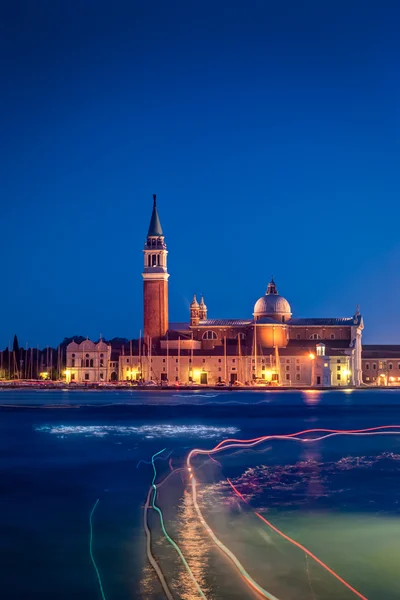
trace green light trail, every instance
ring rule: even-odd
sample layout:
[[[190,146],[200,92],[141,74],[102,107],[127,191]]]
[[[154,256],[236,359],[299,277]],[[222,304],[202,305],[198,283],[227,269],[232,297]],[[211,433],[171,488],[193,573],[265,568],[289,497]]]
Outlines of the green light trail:
[[[91,560],[95,570],[102,598],[102,600],[107,600],[104,591],[100,575],[93,553],[93,529],[92,518],[98,503],[99,503],[99,499],[97,499],[94,505],[90,514],[89,520],[90,526],[90,534],[89,547]]]
[[[207,600],[205,595],[201,589],[190,568],[183,554],[178,546],[172,538],[168,534],[165,528],[164,521],[161,509],[155,504],[157,492],[157,488],[155,482],[157,474],[155,465],[154,460],[156,456],[157,456],[166,450],[166,447],[164,449],[154,454],[151,459],[154,475],[153,474],[152,486],[154,490],[154,493],[152,501],[152,506],[154,510],[158,513],[160,520],[161,527],[165,537],[170,544],[176,551],[180,557],[188,573],[195,585],[198,592],[203,599]]]

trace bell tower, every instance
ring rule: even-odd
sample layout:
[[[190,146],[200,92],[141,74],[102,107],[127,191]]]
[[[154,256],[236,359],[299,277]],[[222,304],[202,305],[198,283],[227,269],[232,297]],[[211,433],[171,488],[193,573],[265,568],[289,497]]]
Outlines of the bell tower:
[[[159,338],[165,335],[168,329],[168,281],[169,275],[167,269],[167,249],[157,209],[156,200],[156,196],[154,193],[153,198],[153,209],[148,232],[144,248],[144,269],[143,273],[144,289],[144,334],[145,340],[148,338]]]

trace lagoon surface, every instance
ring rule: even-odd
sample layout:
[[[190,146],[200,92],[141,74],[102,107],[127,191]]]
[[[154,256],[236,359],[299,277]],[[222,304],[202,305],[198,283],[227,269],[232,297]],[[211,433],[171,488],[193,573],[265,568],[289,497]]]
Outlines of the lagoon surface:
[[[391,600],[400,597],[398,566],[400,551],[400,428],[400,391],[388,390],[314,392],[246,391],[114,391],[0,390],[0,533],[2,598],[9,599],[156,600],[169,597],[177,600],[269,598],[283,600],[318,600],[362,598]],[[307,429],[358,430],[383,426],[393,427],[354,434],[325,437],[328,433],[312,431],[293,438],[282,437]],[[238,442],[217,453],[211,450],[227,437],[245,440],[276,435],[251,446]],[[193,448],[211,452],[193,455],[188,472],[186,458]],[[145,541],[159,572],[158,576],[148,560]],[[153,478],[157,488],[154,508]]]

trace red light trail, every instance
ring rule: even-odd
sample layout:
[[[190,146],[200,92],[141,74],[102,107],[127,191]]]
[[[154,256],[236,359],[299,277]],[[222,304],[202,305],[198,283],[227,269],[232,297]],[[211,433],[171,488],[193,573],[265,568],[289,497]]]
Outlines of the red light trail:
[[[296,433],[283,435],[268,435],[248,440],[230,439],[223,440],[211,450],[192,449],[187,456],[187,468],[189,472],[192,486],[192,497],[194,506],[200,521],[212,540],[235,565],[247,583],[264,597],[270,599],[274,597],[255,582],[247,572],[235,556],[217,537],[205,520],[197,503],[196,481],[190,459],[197,454],[207,454],[211,459],[212,454],[231,448],[244,447],[250,448],[266,440],[279,439],[291,439],[305,443],[314,442],[334,436],[345,435],[365,436],[370,435],[399,435],[400,425],[385,425],[371,428],[350,430],[339,430],[319,428],[315,429],[307,429]],[[269,527],[288,541],[299,548],[312,558],[357,596],[363,600],[368,599],[352,586],[301,544],[297,542],[279,530],[259,513],[255,512],[258,518],[265,522]],[[228,482],[234,491],[243,501],[248,502],[228,478]],[[324,435],[317,437],[305,438],[299,437],[311,433],[324,433]]]

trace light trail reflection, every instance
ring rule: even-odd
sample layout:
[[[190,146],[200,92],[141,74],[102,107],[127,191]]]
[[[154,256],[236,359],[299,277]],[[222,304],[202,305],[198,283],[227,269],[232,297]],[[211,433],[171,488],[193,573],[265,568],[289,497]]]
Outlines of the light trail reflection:
[[[204,518],[197,501],[196,480],[191,460],[195,456],[199,454],[207,454],[211,459],[211,455],[228,449],[245,447],[250,448],[267,440],[286,440],[290,439],[304,443],[311,443],[331,437],[342,435],[364,436],[373,435],[399,435],[400,425],[390,425],[371,428],[354,430],[308,429],[296,433],[284,435],[273,435],[263,436],[249,440],[230,439],[224,440],[210,450],[193,449],[188,455],[186,463],[191,485],[193,503],[199,519],[204,528],[212,540],[217,546],[234,564],[246,582],[261,595],[266,598],[276,598],[263,588],[249,575],[235,555],[217,537]],[[256,512],[256,516],[263,521],[273,530],[292,544],[296,546],[312,558],[321,566],[354,594],[363,600],[367,600],[366,596],[357,590],[315,555],[302,545],[285,534],[264,518],[260,513]],[[247,503],[244,497],[228,479],[233,490],[243,501]],[[309,434],[318,434],[322,434],[315,437],[301,437]]]

